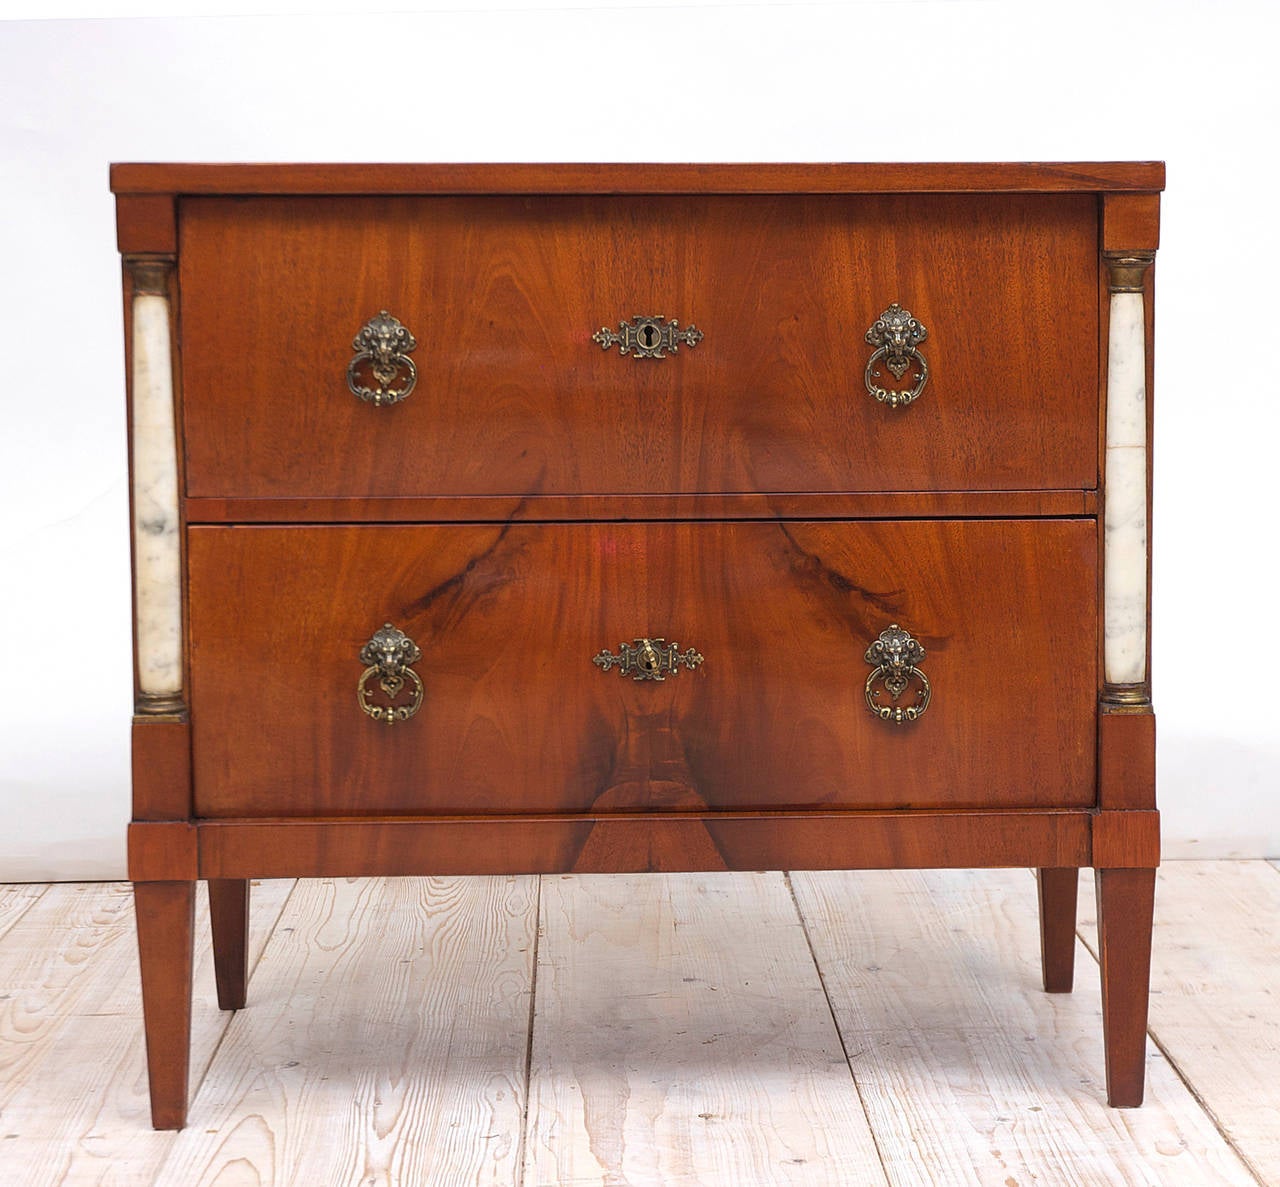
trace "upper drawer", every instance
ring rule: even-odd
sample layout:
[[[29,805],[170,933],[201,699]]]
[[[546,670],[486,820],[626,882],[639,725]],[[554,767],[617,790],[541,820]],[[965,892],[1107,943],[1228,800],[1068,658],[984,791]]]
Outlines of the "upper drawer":
[[[180,204],[181,326],[187,490],[193,496],[387,496],[1092,488],[1096,485],[1098,294],[1096,200],[1090,195],[703,196],[188,198]],[[928,381],[919,399],[898,409],[876,401],[866,390],[867,330],[894,301],[924,324]],[[356,399],[346,383],[355,334],[382,309],[399,319],[415,337],[416,387],[404,402],[380,407]],[[657,315],[703,331],[703,340],[664,358],[639,358],[601,347],[591,335],[637,316]],[[882,365],[882,386],[910,386],[919,375],[914,360],[900,382]]]

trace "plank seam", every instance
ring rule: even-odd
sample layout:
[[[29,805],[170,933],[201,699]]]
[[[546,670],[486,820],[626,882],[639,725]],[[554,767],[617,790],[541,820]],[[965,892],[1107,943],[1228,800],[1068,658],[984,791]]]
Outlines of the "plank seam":
[[[1237,1144],[1167,1047],[1163,1044],[1149,1020],[1146,1032],[1149,1039],[1161,1054],[1189,1094],[1205,1115],[1228,1148],[1235,1154],[1246,1171],[1260,1187],[1273,1187],[1252,1161]],[[1082,929],[1077,926],[1076,937],[1089,956],[1098,964],[1099,960],[1097,953],[1090,944]]]
[[[526,1151],[528,1139],[532,1080],[532,1064],[537,995],[538,966],[541,929],[541,907],[542,875],[536,875],[533,948],[532,953],[524,1076],[524,1095],[519,1142],[516,1161],[517,1169],[516,1187],[523,1187],[526,1174]]]
[[[31,910],[34,905],[42,900],[49,888],[49,883],[39,884],[40,889],[17,913],[0,932],[0,938],[5,935]]]
[[[1149,1024],[1147,1032],[1153,1044],[1161,1053],[1178,1078],[1204,1113],[1229,1149],[1234,1152],[1249,1175],[1258,1183],[1259,1187],[1272,1187],[1269,1182],[1248,1156],[1236,1143],[1220,1121],[1216,1113],[1209,1105],[1167,1048],[1162,1042]]]
[[[190,1090],[190,1096],[193,1102],[209,1073],[226,1038],[232,1023],[239,1010],[219,1011],[222,1016],[222,1026],[221,1031],[195,1081]],[[246,973],[246,985],[251,983],[253,975],[263,960],[269,943],[286,911],[293,894],[296,890],[299,880],[293,879],[293,884],[280,907],[260,945],[257,956]],[[250,904],[252,909],[252,881],[250,887]],[[162,1171],[168,1164],[167,1158],[161,1167]]]
[[[806,919],[798,901],[792,880],[791,871],[783,871],[783,877],[822,990],[835,1031],[876,1152],[886,1185],[891,1181],[884,1153],[857,1076],[853,1068],[849,1050],[835,1012],[824,973],[819,962]]]

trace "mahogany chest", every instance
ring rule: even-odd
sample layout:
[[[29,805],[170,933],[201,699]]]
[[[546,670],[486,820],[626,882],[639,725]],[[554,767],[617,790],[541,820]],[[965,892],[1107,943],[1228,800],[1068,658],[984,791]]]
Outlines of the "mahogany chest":
[[[1161,167],[1158,163],[975,165],[117,165],[112,170],[124,280],[134,528],[136,699],[130,874],[135,883],[153,1119],[159,1129],[185,1123],[194,885],[208,879],[220,1004],[243,1006],[249,879],[272,877],[860,867],[1027,866],[1038,870],[1045,989],[1070,989],[1078,868],[1097,869],[1108,1093],[1113,1105],[1141,1103],[1153,888],[1159,849],[1149,671],[1150,351]]]

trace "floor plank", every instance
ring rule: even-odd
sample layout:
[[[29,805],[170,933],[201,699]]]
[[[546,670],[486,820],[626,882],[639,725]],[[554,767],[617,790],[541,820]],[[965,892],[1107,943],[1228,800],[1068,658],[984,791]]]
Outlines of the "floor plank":
[[[1159,873],[1151,1028],[1173,1065],[1152,1046],[1148,1103],[1139,1111],[1105,1109],[1096,966],[1082,943],[1074,995],[1046,996],[1039,992],[1034,880],[1024,871],[792,876],[889,1173],[881,1168],[800,927],[779,874],[545,879],[532,1090],[524,1093],[537,889],[534,878],[301,884],[271,935],[292,883],[255,886],[250,1007],[233,1020],[216,1009],[203,891],[199,903],[192,1081],[208,1069],[183,1134],[149,1131],[131,898],[127,885],[0,886],[0,1185],[109,1184],[119,1187],[236,1187],[240,1184],[492,1184],[567,1185],[944,1184],[1280,1184],[1280,1012],[1280,868],[1257,862],[1170,862]],[[1082,881],[1080,934],[1093,943],[1093,900]],[[529,1101],[528,1138],[521,1152],[521,1111]],[[1255,1173],[1233,1155],[1215,1122]]]
[[[150,1127],[139,997],[139,980],[131,887],[127,884],[53,884],[0,942],[0,985],[5,986],[0,1022],[0,1182],[35,1187],[57,1184],[149,1185],[172,1142],[172,1135],[153,1133]],[[203,892],[198,897],[196,960],[193,991],[192,1078],[197,1085],[231,1017],[217,1008],[208,931],[207,901]],[[256,885],[251,943],[258,953],[292,887],[291,881]]]
[[[735,1185],[885,1183],[883,1172],[784,878],[777,873],[548,877],[544,879],[524,1187]]]
[[[45,893],[46,884],[14,884],[0,886],[0,940],[8,932]]]
[[[1079,945],[1075,993],[1046,996],[1040,988],[1035,882],[1026,871],[956,871],[794,874],[793,884],[890,1178],[895,1185],[1031,1184],[1228,1184],[1255,1187],[1254,1180],[1168,1064],[1154,1051],[1149,1059],[1147,1105],[1135,1111],[1105,1107],[1097,966]]]
[[[1158,873],[1150,1023],[1151,1033],[1258,1178],[1266,1184],[1280,1184],[1280,882],[1276,869],[1261,861],[1177,861],[1166,863]],[[1087,944],[1096,952],[1096,916],[1091,889],[1081,899],[1080,931]]]
[[[171,1187],[301,1186],[515,1184],[523,1112],[537,894],[536,877],[420,879],[322,880],[300,882],[260,964],[251,1007],[237,1014],[191,1109],[189,1127],[180,1135],[156,1182]]]

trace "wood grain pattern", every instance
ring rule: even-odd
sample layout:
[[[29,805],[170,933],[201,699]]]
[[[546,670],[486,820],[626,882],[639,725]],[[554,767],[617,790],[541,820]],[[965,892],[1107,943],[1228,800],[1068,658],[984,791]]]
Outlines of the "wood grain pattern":
[[[644,193],[907,192],[1024,191],[1040,193],[1072,191],[1163,190],[1165,182],[1164,162],[864,163],[618,163],[512,164],[466,163],[406,164],[188,164],[119,163],[111,165],[111,189],[117,193],[255,194],[284,193],[372,194],[381,193]]]
[[[1092,818],[1092,866],[1096,868],[1110,868],[1155,867],[1160,864],[1160,814],[1155,811],[1101,811]]]
[[[1280,942],[1274,922],[1280,915],[1280,871],[1258,861],[1179,861],[1167,863],[1158,871],[1149,1023],[1152,1035],[1189,1084],[1214,1121],[1263,1185],[1280,1182],[1280,1097],[1275,1086],[1280,1059]],[[1082,896],[1081,936],[1092,951],[1097,952],[1096,916],[1091,894]]]
[[[188,720],[151,720],[135,718],[131,732],[133,808],[133,819],[137,821],[154,821],[186,818],[191,812],[191,776],[190,725]]]
[[[1135,1107],[1143,1103],[1155,876],[1155,869],[1097,869],[1095,877],[1098,929],[1098,958],[1100,966],[1108,1103],[1116,1107]]]
[[[1067,517],[1096,514],[1096,491],[1088,490],[1002,491],[967,490],[963,491],[784,493],[753,495],[529,495],[497,497],[309,498],[188,498],[184,503],[187,523],[485,522],[670,521],[717,519],[798,519]]]
[[[197,878],[198,850],[195,826],[188,820],[136,821],[128,825],[127,842],[128,874],[133,881],[193,881]]]
[[[191,1127],[164,1167],[164,1181],[191,1187],[241,1182],[248,1166],[255,1184],[515,1184],[525,1093],[525,1072],[536,913],[536,881],[530,878],[301,883],[277,928],[255,982],[255,1006],[235,1014],[218,1054],[218,1083],[194,1102]]]
[[[0,939],[23,918],[26,913],[39,901],[45,890],[44,884],[0,885]]]
[[[256,873],[268,877],[457,874],[674,871],[800,867],[814,869],[1085,865],[1089,859],[1089,812],[1052,810],[1019,812],[767,813],[617,813],[607,816],[466,817],[207,821],[200,822],[201,877],[234,878]]]
[[[187,492],[196,497],[294,496],[535,495],[1074,488],[1095,488],[1097,201],[1082,195],[894,196],[445,197],[186,199],[179,206]],[[909,409],[877,404],[864,387],[865,331],[896,300],[928,326],[929,386]],[[383,308],[401,319],[418,339],[418,388],[401,404],[377,409],[347,391],[345,374],[358,328]],[[661,315],[705,331],[705,341],[662,360],[639,360],[601,349],[590,335],[638,314]]]
[[[1075,868],[1042,868],[1037,869],[1041,950],[1042,984],[1047,993],[1067,993],[1073,988],[1076,941],[1075,927],[1077,912],[1079,873]]]
[[[1099,1073],[1098,980],[1083,976],[1071,995],[1041,993],[1035,918],[1035,883],[1024,871],[795,874],[792,881],[890,1180],[895,1185],[1079,1184],[1083,1187],[1111,1187],[1116,1184],[1257,1184],[1169,1065],[1153,1047],[1148,1056],[1150,1086],[1147,1107],[1138,1111],[1107,1109]]]
[[[177,249],[177,223],[175,197],[169,193],[119,195],[116,202],[117,244],[120,253],[173,254]]]
[[[207,888],[209,902],[210,926],[219,1009],[236,1010],[245,1007],[249,960],[248,936],[250,908],[250,885],[248,879],[210,879]]]
[[[188,690],[194,727],[141,737],[131,868],[138,890],[159,1123],[180,1120],[191,889],[168,881],[210,875],[221,1003],[244,1000],[246,880],[257,874],[686,870],[1028,863],[1041,869],[1045,985],[1070,983],[1072,866],[1101,864],[1109,1085],[1117,1104],[1141,1097],[1146,948],[1156,847],[1151,720],[1095,712],[1100,682],[1099,466],[1107,295],[1098,249],[1156,244],[1163,165],[1140,162],[1018,165],[120,166],[113,169],[122,247],[179,253],[172,285],[180,433]],[[298,1138],[312,1082],[284,1076],[280,1122],[253,1120],[235,1136],[255,1151],[244,1165],[208,1150],[173,1171],[182,1184],[264,1174],[268,1180],[327,1179]],[[423,646],[424,709],[392,730],[364,718],[354,700],[361,644],[389,619]],[[862,700],[866,644],[894,620],[922,640],[935,701],[908,730],[874,720]],[[928,325],[929,388],[911,408],[891,410],[864,393],[865,329],[894,300]],[[353,334],[379,308],[401,317],[417,337],[418,390],[395,408],[362,406],[345,387]],[[420,1157],[403,1153],[397,1127],[414,1113],[395,1083],[390,1106],[374,1083],[350,1177],[418,1177]],[[644,686],[590,666],[595,652],[646,636],[670,638],[707,656],[698,670]],[[591,333],[638,313],[697,324],[706,339],[659,363],[601,352]],[[365,949],[343,942],[313,967],[344,981]],[[518,1175],[521,1157],[506,1150],[482,1167],[462,1156],[463,1175]],[[350,979],[374,995],[388,982],[385,967]]]
[[[1159,246],[1160,193],[1113,193],[1102,195],[1101,249],[1106,252],[1124,252],[1155,251]]]
[[[194,931],[195,883],[190,881],[135,882],[134,888],[148,1072],[151,1094],[151,1117],[156,1130],[178,1130],[185,1126],[188,1096]]]
[[[755,524],[305,528],[193,528],[189,530],[196,812],[204,817],[793,808],[1084,807],[1094,803],[1094,525],[1086,520]],[[390,620],[423,648],[424,707],[414,719],[388,728],[363,716],[355,701],[361,645]],[[935,696],[926,715],[907,728],[878,720],[866,708],[864,650],[893,621],[921,640]],[[591,656],[647,634],[699,649],[707,662],[658,682],[638,682],[592,665]]]
[[[49,888],[0,943],[0,1182],[17,1187],[143,1187],[162,1180],[159,1170],[176,1136],[151,1132],[141,1021],[138,1008],[138,961],[133,920],[133,896],[128,884],[60,884]],[[217,1009],[209,948],[200,943],[195,964],[191,1064],[194,1084],[202,1081],[230,1017]],[[258,887],[251,960],[256,961],[293,883],[267,882]],[[198,896],[197,925],[203,935],[208,924],[203,895]]]
[[[1033,883],[1026,873],[825,875],[815,879],[824,908],[804,913],[817,944],[827,934],[837,942],[821,971],[846,1033],[894,1185],[991,1183],[1228,1185],[1247,1187],[1280,1181],[1279,1119],[1273,1072],[1280,1055],[1275,917],[1280,911],[1280,872],[1265,862],[1171,862],[1160,869],[1151,1025],[1169,1060],[1152,1047],[1150,1091],[1143,1109],[1116,1112],[1100,1106],[1097,978],[1088,949],[1082,946],[1080,988],[1071,996],[1045,998],[1037,987]],[[198,944],[193,1065],[204,1097],[228,1103],[179,1134],[151,1134],[147,1126],[129,890],[125,885],[0,887],[0,908],[34,902],[0,939],[0,1181],[26,1187],[185,1187],[267,1182],[272,1137],[297,1121],[305,1126],[314,1184],[344,1184],[358,1180],[350,1129],[308,1087],[293,1095],[246,1091],[233,1106],[246,1040],[208,1060],[230,1017],[216,1008],[208,945]],[[591,965],[591,953],[624,960],[644,977],[623,989],[670,989],[660,1000],[642,999],[644,1024],[623,1035],[599,1030],[599,1059],[584,1033],[572,1040],[576,1064],[605,1086],[609,1051],[620,1052],[623,1076],[681,1058],[697,1059],[700,1092],[760,1121],[748,1150],[797,1144],[824,1121],[824,1108],[772,1110],[790,1068],[810,1069],[815,1022],[808,1010],[819,971],[795,956],[791,924],[755,929],[757,887],[765,882],[771,906],[773,877],[708,877],[711,894],[691,897],[659,888],[698,879],[637,878],[637,908],[607,915],[578,890],[602,879],[563,881],[563,906],[546,920],[576,955],[539,980],[539,990],[602,1012],[621,989]],[[274,1007],[257,994],[247,1016],[265,1008],[302,1026],[318,995],[342,1028],[360,1009],[333,980],[294,979],[285,932],[254,974]],[[646,951],[671,952],[722,973],[729,944],[744,948],[735,967],[763,964],[771,993],[752,995],[762,982],[661,981],[661,959],[650,964]],[[732,1039],[733,1022],[721,1027],[717,1000],[725,992],[753,1025],[784,1015],[799,1023],[764,1034],[772,1057],[729,1060],[712,1053]],[[460,1165],[496,1167],[478,1182],[516,1187],[520,1172],[511,1160],[482,1162],[495,1140],[485,1115],[450,1130],[449,1144]],[[711,1119],[696,1118],[707,1141],[695,1148],[701,1187],[804,1180],[805,1166],[778,1166],[776,1178],[743,1179],[736,1158],[709,1163],[719,1135]],[[637,1133],[648,1085],[633,1098],[608,1100],[591,1117],[595,1131]],[[394,971],[403,929],[362,894],[358,927],[398,938],[366,941]],[[259,950],[292,884],[269,881],[255,887],[254,948]],[[690,1016],[721,1036],[690,1057],[670,1037]],[[310,1077],[327,1092],[337,1061],[308,1049],[288,1075]],[[362,941],[331,924],[333,965]],[[428,947],[452,947],[463,923],[443,909],[432,917],[451,937]],[[1082,933],[1093,944],[1092,895],[1081,902]],[[570,1100],[571,1088],[540,1081],[547,1101]],[[668,1133],[681,1117],[671,1108],[652,1117]],[[528,1131],[551,1135],[534,1102]],[[561,923],[591,917],[600,927],[569,932]],[[630,1151],[631,1184],[650,1183]],[[295,1111],[304,1096],[317,1107],[314,1122]],[[416,913],[415,898],[395,897],[395,910]],[[872,1170],[839,1183],[883,1183]],[[295,984],[302,997],[293,1007],[284,999]],[[784,1057],[794,1041],[801,1057],[794,1065]],[[200,895],[196,928],[207,926]],[[438,1095],[421,1106],[450,1108]],[[827,1088],[822,1068],[810,1080]]]
[[[601,1184],[878,1184],[887,1182],[786,885],[780,874],[548,879],[544,880],[524,1187]]]
[[[1105,810],[1134,811],[1153,811],[1156,805],[1156,720],[1153,713],[1101,712],[1098,718],[1098,805]]]

